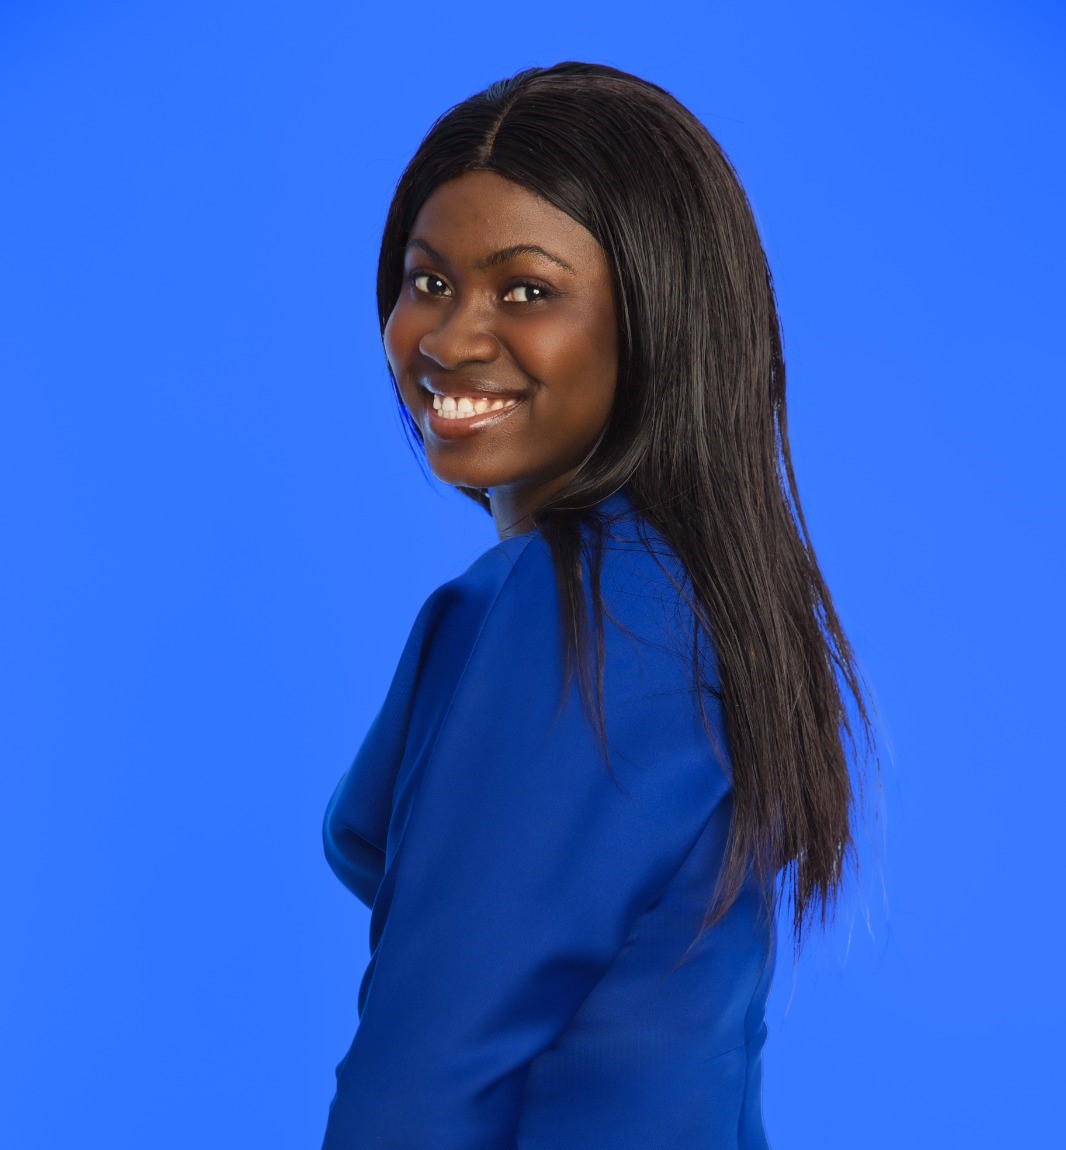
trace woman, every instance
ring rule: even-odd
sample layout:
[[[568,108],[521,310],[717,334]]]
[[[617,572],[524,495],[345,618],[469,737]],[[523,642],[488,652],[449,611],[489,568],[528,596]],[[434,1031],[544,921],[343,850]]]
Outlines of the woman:
[[[383,705],[326,811],[323,841],[331,867],[373,913],[356,1036],[337,1073],[323,1150],[602,1150],[766,1147],[760,1100],[764,1009],[774,965],[775,878],[791,876],[795,953],[817,902],[824,917],[853,853],[845,697],[855,699],[870,744],[862,682],[806,536],[787,445],[781,338],[770,275],[748,203],[730,164],[704,127],[663,89],[610,67],[571,62],[523,71],[454,107],[434,124],[400,180],[385,225],[377,279],[383,342],[405,425],[434,474],[491,513],[501,542],[432,594],[419,612]]]

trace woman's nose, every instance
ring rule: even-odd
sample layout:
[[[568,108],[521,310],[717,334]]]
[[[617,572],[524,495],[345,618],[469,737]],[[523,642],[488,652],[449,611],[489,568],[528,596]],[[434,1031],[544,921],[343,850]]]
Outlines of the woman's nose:
[[[490,319],[485,310],[472,301],[465,305],[452,305],[433,328],[423,334],[419,342],[419,351],[446,369],[455,369],[467,362],[489,362],[497,357],[500,345],[492,331]]]

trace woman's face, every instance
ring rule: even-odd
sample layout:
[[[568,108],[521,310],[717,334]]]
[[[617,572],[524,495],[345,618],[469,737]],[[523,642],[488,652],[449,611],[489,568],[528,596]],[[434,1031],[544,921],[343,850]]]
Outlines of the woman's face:
[[[601,247],[584,227],[533,193],[493,172],[473,171],[444,183],[427,199],[414,222],[405,254],[403,287],[385,328],[385,350],[404,403],[422,432],[430,469],[445,484],[488,489],[499,537],[530,529],[527,516],[562,486],[598,440],[612,408],[617,380],[617,320],[609,265]]]

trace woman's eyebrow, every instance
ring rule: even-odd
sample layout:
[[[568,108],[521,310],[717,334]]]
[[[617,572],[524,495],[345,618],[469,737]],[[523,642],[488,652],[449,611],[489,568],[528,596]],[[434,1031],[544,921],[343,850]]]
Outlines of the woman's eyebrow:
[[[475,262],[474,267],[479,270],[505,263],[522,254],[539,255],[572,273],[574,269],[569,263],[538,245],[530,244],[517,244],[500,250],[481,260]],[[437,252],[424,240],[418,237],[410,239],[407,246],[419,248],[435,261],[443,265],[449,262]]]

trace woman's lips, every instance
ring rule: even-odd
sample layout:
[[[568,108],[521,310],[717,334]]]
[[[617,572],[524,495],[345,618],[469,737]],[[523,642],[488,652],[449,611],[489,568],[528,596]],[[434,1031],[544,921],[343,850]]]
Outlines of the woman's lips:
[[[423,392],[427,415],[426,426],[433,437],[440,440],[461,440],[493,427],[509,417],[525,403],[526,397],[499,396],[509,401],[510,406],[467,416],[449,417],[438,414],[433,405],[435,393],[425,390]],[[482,398],[492,398],[486,395]]]

